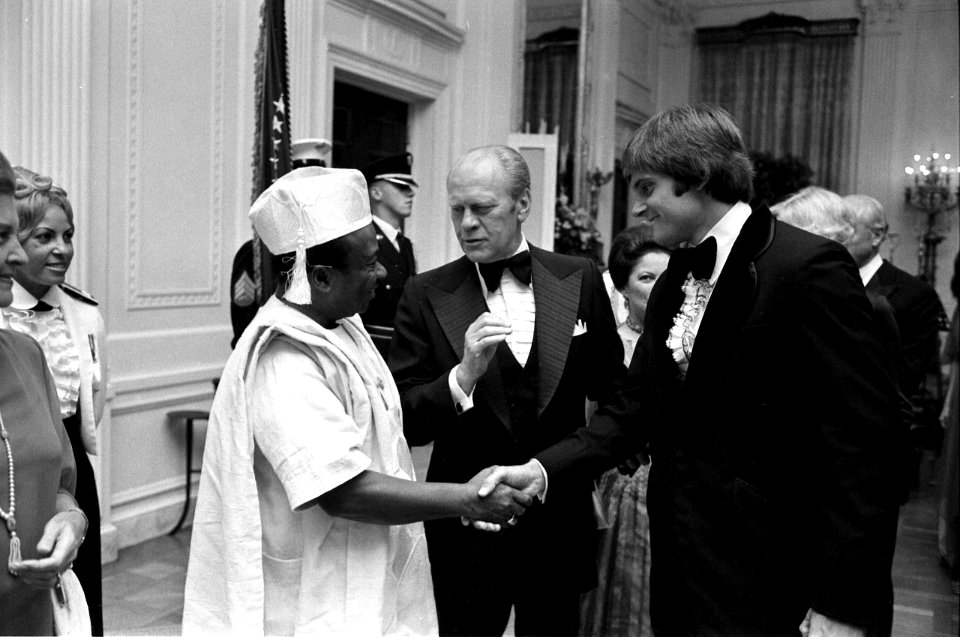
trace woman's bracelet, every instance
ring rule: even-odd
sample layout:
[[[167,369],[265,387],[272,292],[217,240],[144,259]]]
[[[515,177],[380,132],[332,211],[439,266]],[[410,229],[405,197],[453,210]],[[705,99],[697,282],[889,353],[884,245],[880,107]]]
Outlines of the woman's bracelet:
[[[84,529],[82,533],[80,543],[84,541],[86,535],[89,527],[89,520],[85,513],[79,508],[71,508],[63,512],[68,513],[74,512],[78,513],[83,517],[84,521]]]

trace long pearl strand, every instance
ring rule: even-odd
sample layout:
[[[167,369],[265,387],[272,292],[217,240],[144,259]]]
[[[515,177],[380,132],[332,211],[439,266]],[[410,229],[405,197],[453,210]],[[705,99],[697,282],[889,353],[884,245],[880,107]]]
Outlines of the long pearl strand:
[[[0,508],[0,515],[6,523],[7,529],[10,536],[10,541],[8,563],[8,570],[11,570],[13,564],[21,561],[20,540],[16,532],[15,511],[16,507],[14,462],[8,432],[3,423],[2,414],[0,414],[0,435],[5,445],[8,462],[9,506],[9,511],[5,512]]]

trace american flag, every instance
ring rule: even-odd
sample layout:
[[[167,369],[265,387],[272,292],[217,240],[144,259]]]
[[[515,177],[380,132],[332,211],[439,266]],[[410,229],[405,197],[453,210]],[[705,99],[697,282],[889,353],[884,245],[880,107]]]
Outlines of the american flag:
[[[261,11],[261,27],[256,62],[256,109],[257,115],[253,161],[252,202],[278,178],[291,170],[289,111],[289,91],[284,0],[264,0]],[[259,304],[265,302],[276,286],[276,277],[272,271],[268,252],[263,247],[259,239],[255,235],[254,244],[255,282]]]

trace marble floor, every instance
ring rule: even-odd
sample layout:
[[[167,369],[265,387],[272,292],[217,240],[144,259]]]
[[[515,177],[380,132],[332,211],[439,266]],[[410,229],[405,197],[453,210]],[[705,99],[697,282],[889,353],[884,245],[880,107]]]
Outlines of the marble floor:
[[[104,566],[104,620],[107,635],[172,635],[180,633],[185,573],[190,540],[190,528],[171,536],[161,537],[120,551],[118,561]],[[902,511],[893,570],[895,601],[894,637],[956,637],[960,632],[958,617],[958,597],[947,574],[939,564],[936,529],[936,486],[926,481],[924,488],[914,494]]]

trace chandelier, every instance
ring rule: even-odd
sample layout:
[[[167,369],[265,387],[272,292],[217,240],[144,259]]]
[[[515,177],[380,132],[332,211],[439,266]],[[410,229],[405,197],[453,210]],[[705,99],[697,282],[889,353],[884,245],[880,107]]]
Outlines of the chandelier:
[[[938,214],[957,207],[958,189],[953,186],[953,176],[959,169],[947,167],[946,162],[951,159],[951,154],[946,154],[941,157],[939,153],[934,152],[923,160],[919,154],[913,156],[914,165],[905,167],[906,174],[912,178],[912,184],[907,185],[905,195],[907,203],[916,210],[930,214]]]
[[[937,224],[939,215],[957,207],[960,187],[954,185],[954,174],[958,175],[957,180],[960,181],[960,167],[952,168],[947,165],[952,155],[933,152],[924,158],[918,154],[913,156],[914,164],[904,168],[909,181],[905,189],[905,202],[911,208],[926,215],[926,228],[921,228],[918,232],[918,276],[931,285],[935,285],[937,245],[943,241],[945,237],[939,230]]]

